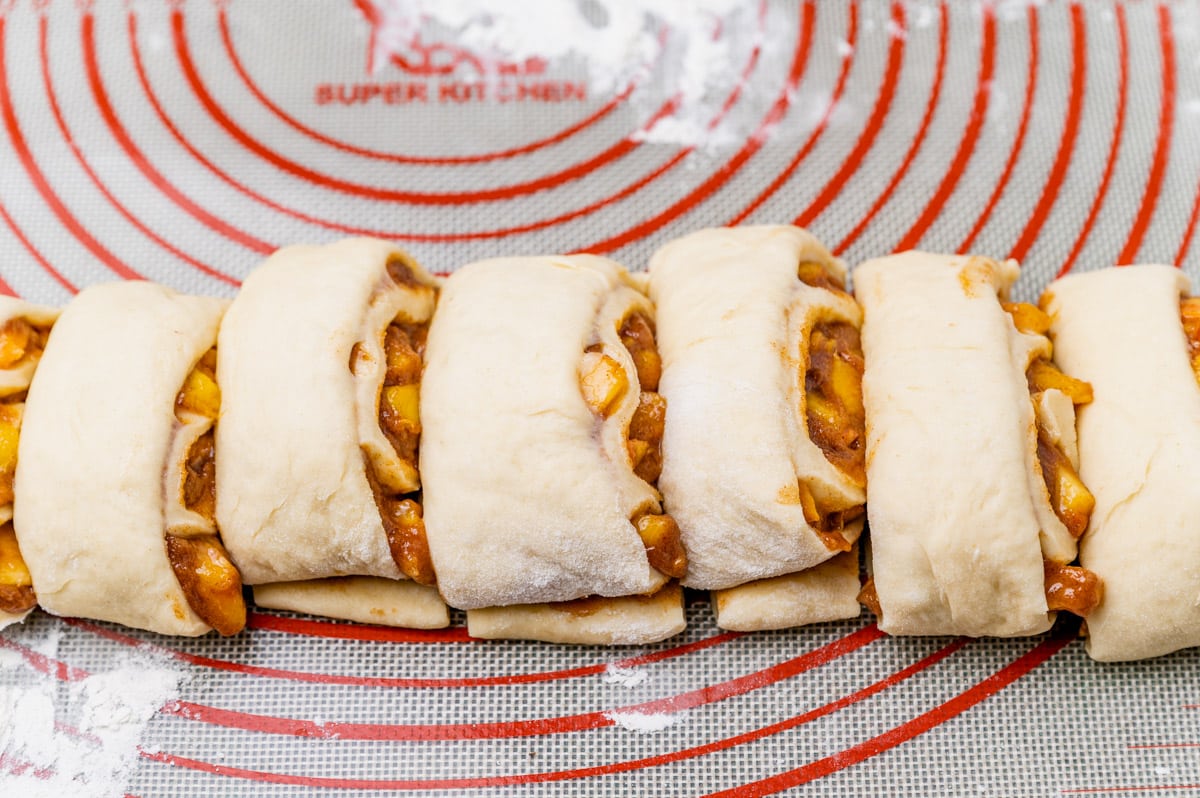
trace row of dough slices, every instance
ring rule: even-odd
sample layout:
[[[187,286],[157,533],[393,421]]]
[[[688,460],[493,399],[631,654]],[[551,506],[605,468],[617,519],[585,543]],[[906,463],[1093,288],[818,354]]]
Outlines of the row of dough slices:
[[[854,271],[856,298],[846,292],[846,267],[805,231],[781,225],[699,231],[662,247],[642,274],[595,256],[512,258],[473,262],[442,281],[387,242],[364,239],[282,249],[249,275],[234,302],[182,295],[150,283],[118,283],[85,289],[62,312],[6,300],[0,316],[0,513],[0,624],[20,620],[32,607],[170,634],[237,633],[245,624],[244,581],[259,605],[363,622],[433,629],[450,623],[447,605],[466,610],[471,635],[588,643],[648,643],[684,629],[682,586],[711,591],[720,627],[757,631],[858,616],[862,599],[894,634],[1026,635],[1049,629],[1057,609],[1087,616],[1090,654],[1101,660],[1141,658],[1200,643],[1200,457],[1200,392],[1191,358],[1200,366],[1200,314],[1178,270],[1152,265],[1072,276],[1051,285],[1038,308],[1004,302],[1018,271],[1015,263],[913,252],[868,261]],[[871,531],[868,583],[860,585],[857,544],[867,520]]]

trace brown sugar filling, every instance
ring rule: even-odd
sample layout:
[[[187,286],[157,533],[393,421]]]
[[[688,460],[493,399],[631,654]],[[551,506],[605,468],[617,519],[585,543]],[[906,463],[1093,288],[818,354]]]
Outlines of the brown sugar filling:
[[[12,521],[0,525],[0,611],[15,614],[25,613],[37,604],[30,573],[20,551]],[[13,503],[20,428],[26,393],[22,391],[0,399],[0,507]],[[11,369],[24,363],[40,359],[50,332],[49,327],[34,324],[26,319],[17,317],[9,320],[0,327],[0,370]]]
[[[809,334],[804,385],[805,420],[809,438],[822,452],[828,461],[859,486],[865,484],[865,412],[862,396],[862,382],[865,365],[859,330],[850,322],[825,320],[814,324]],[[809,487],[803,482],[798,482],[800,500],[805,519],[830,551],[849,551],[853,545],[842,534],[846,524],[860,518],[866,510],[862,505],[831,511],[819,507]],[[798,279],[810,286],[844,294],[844,282],[819,262],[803,261],[798,266]]]
[[[1180,307],[1181,321],[1188,349],[1190,363],[1198,381],[1200,381],[1200,297],[1189,297],[1181,300]]]
[[[226,637],[240,632],[246,624],[246,611],[240,575],[216,535],[184,537],[167,533],[165,539],[168,559],[190,607],[204,622]],[[214,431],[210,428],[193,442],[186,455],[181,494],[184,506],[215,525],[216,475]],[[205,353],[190,372],[176,398],[175,417],[184,424],[196,414],[215,422],[220,410],[220,392],[216,379],[217,351],[215,347]]]
[[[419,411],[420,388],[428,323],[418,324],[401,318],[392,322],[384,331],[383,344],[386,370],[378,402],[378,417],[381,430],[399,458],[416,469],[421,429]],[[390,492],[381,484],[375,465],[364,451],[366,474],[380,515],[392,558],[400,572],[418,584],[432,585],[437,582],[429,550],[421,505],[414,494],[397,494]],[[417,285],[410,269],[394,261],[389,266],[389,273],[398,284]],[[353,372],[364,352],[357,343],[352,350],[350,367]]]
[[[657,390],[662,371],[662,362],[656,346],[653,323],[646,314],[635,310],[623,320],[618,330],[620,340],[632,359],[638,378],[639,400],[627,430],[626,445],[634,473],[649,484],[656,485],[662,469],[662,447],[667,407],[666,400]],[[601,344],[587,348],[580,373],[581,392],[595,415],[603,420],[617,409],[630,387],[625,371],[615,358],[603,353]],[[682,578],[687,572],[687,559],[678,525],[670,515],[645,513],[634,517],[631,521],[643,541],[649,564],[661,573],[672,578]]]
[[[30,573],[24,561],[18,546],[12,522],[10,521],[0,526],[0,611],[12,614],[20,614],[32,609],[37,603]]]
[[[1036,422],[1038,461],[1054,513],[1074,538],[1079,539],[1086,530],[1095,501],[1062,448],[1052,440],[1042,421],[1039,417]],[[1100,603],[1103,591],[1102,581],[1093,572],[1078,566],[1072,566],[1044,560],[1046,598],[1050,611],[1064,610],[1084,617]],[[1091,385],[1062,373],[1048,357],[1038,357],[1031,362],[1025,374],[1031,398],[1050,388],[1060,390],[1077,406],[1091,403],[1093,396]],[[1011,316],[1017,331],[1042,335],[1051,327],[1051,319],[1042,310],[1028,303],[1003,303],[1003,307]]]

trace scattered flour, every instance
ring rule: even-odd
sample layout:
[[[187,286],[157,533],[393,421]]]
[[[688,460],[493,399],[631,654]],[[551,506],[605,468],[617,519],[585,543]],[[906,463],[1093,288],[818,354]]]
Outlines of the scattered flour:
[[[606,713],[606,717],[624,729],[642,734],[654,733],[665,729],[679,722],[685,717],[686,713],[682,712],[674,713],[644,713],[628,711],[614,711]]]
[[[162,659],[143,652],[130,652],[117,667],[63,683],[54,676],[37,672],[19,652],[4,649],[0,651],[0,794],[37,798],[60,798],[67,795],[83,798],[107,798],[124,795],[138,760],[138,747],[148,723],[160,707],[177,697],[183,673]],[[11,628],[4,632],[6,639],[51,659],[56,658],[61,628],[55,625],[50,632]]]
[[[609,663],[600,678],[606,683],[619,685],[623,687],[631,688],[645,683],[649,678],[648,672],[640,669],[628,667],[624,667],[614,663]]]
[[[524,64],[571,61],[586,70],[590,92],[598,96],[617,91],[655,62],[664,79],[680,93],[676,111],[658,120],[651,128],[635,135],[638,140],[710,147],[735,138],[731,132],[710,129],[709,123],[730,87],[736,70],[730,46],[736,32],[757,30],[754,7],[743,0],[696,0],[684,3],[677,0],[526,0],[520,3],[497,4],[490,0],[370,0],[376,19],[371,71],[383,68],[393,54],[430,58],[431,65],[453,64],[458,57],[469,58],[484,72],[483,80],[499,80],[504,69]]]

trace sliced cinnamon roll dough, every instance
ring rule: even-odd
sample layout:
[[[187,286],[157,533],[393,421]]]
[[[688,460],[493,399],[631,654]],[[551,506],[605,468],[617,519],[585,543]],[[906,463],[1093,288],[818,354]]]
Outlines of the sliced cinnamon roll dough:
[[[1063,369],[1092,383],[1095,400],[1080,412],[1078,431],[1079,473],[1095,494],[1096,507],[1080,546],[1080,563],[1104,580],[1104,596],[1087,620],[1087,651],[1095,660],[1114,661],[1142,659],[1200,645],[1200,444],[1200,390],[1195,364],[1200,345],[1196,321],[1185,318],[1181,329],[1181,298],[1189,292],[1189,280],[1177,268],[1161,265],[1139,265],[1070,275],[1050,284],[1042,300],[1051,317],[1056,359]]]
[[[217,481],[217,514],[230,551],[249,585],[305,581],[304,589],[254,591],[259,605],[274,606],[273,597],[288,594],[288,608],[326,614],[345,603],[320,597],[319,579],[356,575],[392,579],[413,578],[424,584],[401,592],[425,593],[408,608],[388,612],[387,620],[402,626],[427,627],[447,624],[446,610],[432,602],[434,577],[425,546],[418,491],[417,446],[422,426],[417,412],[421,378],[423,337],[437,300],[438,282],[395,245],[375,239],[351,239],[324,246],[295,246],[281,249],[249,275],[222,324],[218,373],[224,399],[216,443],[221,463]],[[344,586],[330,585],[334,597],[345,597]]]
[[[1099,588],[1093,576],[1070,566],[1091,501],[1062,449],[1073,422],[1073,404],[1086,402],[1085,386],[1049,366],[1050,343],[1043,333],[1049,322],[1030,306],[1001,305],[1018,273],[1017,264],[976,257],[909,252],[865,262],[854,273],[857,298],[864,308],[863,343],[866,360],[864,397],[867,414],[868,525],[870,529],[872,584],[882,629],[894,634],[1029,635],[1049,629],[1058,605],[1084,614]],[[1063,582],[1069,576],[1089,581],[1089,595]],[[1075,395],[1067,403],[1045,396],[1053,391]]]
[[[429,337],[421,409],[425,437],[421,458],[426,524],[440,591],[450,605],[469,610],[565,602],[592,596],[611,597],[653,594],[685,568],[673,521],[661,514],[659,495],[652,482],[664,408],[657,393],[658,357],[653,347],[653,308],[624,268],[602,257],[577,256],[496,259],[467,265],[449,277]],[[577,629],[580,643],[595,638],[580,625],[549,624],[544,638],[526,619],[553,617],[557,609],[536,612],[520,607],[505,634],[561,640]],[[674,601],[671,622],[644,628],[641,643],[682,629],[682,604]],[[498,623],[504,611],[487,609],[488,623]]]
[[[669,404],[661,484],[667,508],[680,525],[689,563],[686,586],[717,590],[719,624],[736,623],[739,629],[766,628],[858,615],[857,584],[803,573],[850,548],[859,533],[865,493],[863,412],[861,394],[860,308],[845,290],[845,266],[804,230],[786,225],[702,230],[666,244],[650,260],[650,290],[657,307],[659,341],[663,359],[662,392]],[[826,611],[814,614],[794,602],[810,577],[817,596],[836,586],[842,592]],[[770,604],[775,593],[780,602],[792,602],[790,609]]]
[[[178,450],[191,413],[203,418],[199,408],[185,408],[188,380],[213,347],[225,301],[184,295],[144,281],[95,286],[81,292],[64,310],[48,343],[28,393],[19,448],[14,523],[42,607],[51,613],[111,621],[164,634],[200,635],[215,627],[224,634],[236,633],[245,623],[239,576],[227,559],[211,520],[196,512],[191,526],[174,526],[181,502],[199,508],[184,493]],[[211,459],[196,453],[196,464],[211,471]],[[191,423],[210,428],[212,416]]]

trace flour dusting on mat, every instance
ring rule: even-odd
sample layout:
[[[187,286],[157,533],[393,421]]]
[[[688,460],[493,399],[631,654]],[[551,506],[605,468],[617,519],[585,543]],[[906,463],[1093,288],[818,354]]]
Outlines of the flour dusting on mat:
[[[601,677],[605,683],[618,685],[629,688],[644,684],[649,678],[648,672],[632,667],[625,667],[615,663],[610,663],[606,667]]]
[[[19,653],[8,649],[0,659],[0,772],[0,793],[35,798],[60,798],[65,795],[87,798],[107,798],[124,794],[138,761],[139,745],[150,720],[162,706],[177,697],[184,672],[170,666],[170,662],[143,652],[130,652],[112,669],[86,674],[78,673],[64,684],[53,674],[40,673]],[[9,628],[5,638],[50,660],[57,659],[61,629],[55,625],[49,632]]]
[[[675,0],[642,0],[636,3],[608,0],[531,0],[507,5],[481,0],[369,0],[378,24],[370,60],[372,72],[382,69],[393,53],[420,53],[431,60],[428,69],[449,68],[458,52],[479,70],[483,83],[498,83],[508,70],[536,72],[549,62],[572,62],[586,71],[589,93],[600,97],[614,92],[633,79],[646,76],[650,64],[657,64],[664,80],[678,90],[673,112],[661,116],[650,128],[633,132],[633,140],[709,147],[737,142],[732,131],[712,128],[710,121],[720,108],[735,72],[731,42],[743,30],[759,38],[754,26],[743,23],[749,13],[745,0],[697,0],[683,4]],[[423,40],[431,32],[453,41],[453,48]],[[631,99],[640,108],[640,94]],[[653,111],[657,101],[643,110]]]
[[[627,730],[643,734],[661,731],[680,722],[685,716],[686,712],[668,713],[644,713],[633,711],[613,711],[605,714],[605,716],[619,726]]]

